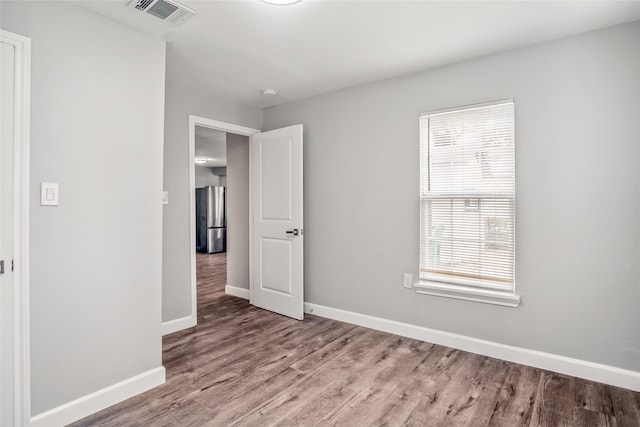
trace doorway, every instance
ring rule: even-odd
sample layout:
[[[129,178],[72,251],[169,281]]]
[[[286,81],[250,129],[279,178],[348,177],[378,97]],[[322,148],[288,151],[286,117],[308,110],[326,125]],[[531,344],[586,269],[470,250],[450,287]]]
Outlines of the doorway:
[[[192,307],[198,321],[206,314],[207,300],[224,293],[249,299],[249,136],[260,132],[256,130],[193,116],[190,116],[190,159],[192,198],[190,206],[191,211],[192,261]]]
[[[266,132],[195,116],[189,114],[189,155],[188,159],[189,175],[189,202],[188,207],[189,229],[189,287],[190,312],[188,316],[168,321],[163,323],[163,336],[196,326],[199,322],[198,303],[196,188],[196,133],[199,127],[226,133],[227,148],[226,191],[227,195],[226,236],[226,260],[217,263],[220,271],[226,265],[226,281],[218,285],[220,290],[224,285],[224,293],[250,300],[252,305],[298,319],[303,320],[303,262],[304,234],[302,209],[303,201],[302,167],[303,163],[303,126],[299,124]],[[238,186],[233,184],[235,171],[239,179],[243,180],[246,196],[239,197]],[[241,154],[244,168],[236,168],[230,163],[234,152]],[[245,207],[234,210],[232,199],[241,200]],[[248,220],[252,213],[260,212],[252,221]],[[218,175],[215,182],[223,182],[222,176]],[[235,215],[234,212],[243,212],[245,216]],[[225,276],[221,271],[217,278]],[[221,228],[213,226],[206,228]]]
[[[244,216],[244,212],[236,210],[236,206],[230,209],[227,204],[245,192],[234,182],[234,194],[229,194],[227,183],[227,132],[200,126],[195,126],[195,155],[194,159],[196,248],[196,259],[197,307],[199,316],[204,316],[208,300],[224,293],[227,281],[228,263],[227,241],[230,236],[228,232],[228,220],[230,216]],[[232,160],[232,169],[243,166],[242,159],[233,159]],[[233,236],[241,232],[232,219]]]

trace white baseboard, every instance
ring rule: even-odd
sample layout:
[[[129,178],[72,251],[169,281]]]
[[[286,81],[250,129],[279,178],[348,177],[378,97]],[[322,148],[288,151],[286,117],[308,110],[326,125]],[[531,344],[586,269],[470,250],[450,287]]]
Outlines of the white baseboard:
[[[228,285],[226,286],[225,287],[225,292],[226,294],[249,300],[250,296],[249,289],[241,288],[233,286]]]
[[[188,316],[168,321],[162,323],[162,336],[166,335],[186,329],[196,326],[197,323],[196,318],[193,314]]]
[[[567,357],[503,344],[399,322],[310,303],[305,303],[305,312],[311,314],[415,339],[521,364],[603,383],[636,391],[640,391],[640,372],[633,371]]]
[[[32,417],[31,422],[31,427],[58,427],[66,425],[148,390],[164,383],[165,381],[165,368],[161,366],[160,367],[150,370],[77,399],[55,408]]]

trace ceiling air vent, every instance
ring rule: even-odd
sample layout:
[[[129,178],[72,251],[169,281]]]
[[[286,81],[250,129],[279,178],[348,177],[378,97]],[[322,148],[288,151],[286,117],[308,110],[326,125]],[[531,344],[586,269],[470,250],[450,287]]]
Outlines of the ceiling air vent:
[[[129,7],[153,16],[173,25],[179,25],[192,16],[195,15],[196,11],[176,2],[172,0],[133,0],[129,5]]]

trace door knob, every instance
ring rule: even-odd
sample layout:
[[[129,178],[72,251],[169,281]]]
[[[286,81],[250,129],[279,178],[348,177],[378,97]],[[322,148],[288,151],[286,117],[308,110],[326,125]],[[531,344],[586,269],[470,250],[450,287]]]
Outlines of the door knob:
[[[286,234],[295,236],[299,235],[299,231],[298,229],[294,229],[292,230],[286,230]]]

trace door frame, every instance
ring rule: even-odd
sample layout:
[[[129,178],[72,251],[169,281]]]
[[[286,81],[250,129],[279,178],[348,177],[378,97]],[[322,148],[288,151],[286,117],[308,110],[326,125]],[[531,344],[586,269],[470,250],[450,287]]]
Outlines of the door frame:
[[[15,289],[13,305],[14,315],[14,368],[16,375],[14,385],[14,420],[19,425],[30,425],[31,412],[30,407],[30,331],[29,264],[29,184],[30,114],[31,50],[31,39],[5,30],[0,30],[0,40],[14,47],[15,57],[15,72],[14,148],[13,171],[14,179],[13,212],[14,266],[13,285]]]
[[[196,246],[195,235],[196,231],[195,220],[195,132],[196,126],[204,127],[221,131],[250,137],[261,132],[260,130],[238,125],[206,118],[189,114],[189,178],[190,182],[189,187],[190,194],[189,199],[190,206],[189,207],[190,216],[189,220],[190,228],[190,243],[191,247],[190,251],[191,271],[191,310],[192,316],[191,325],[184,327],[194,327],[197,323],[197,287],[196,264]],[[251,214],[251,189],[250,187],[250,200],[249,209]],[[251,220],[249,226],[251,234]],[[251,171],[251,162],[249,167]]]

